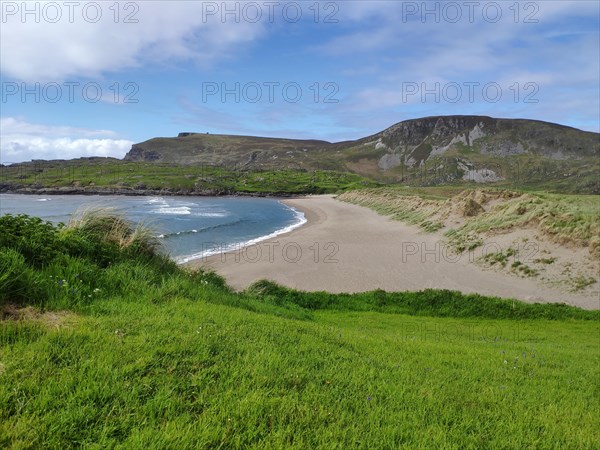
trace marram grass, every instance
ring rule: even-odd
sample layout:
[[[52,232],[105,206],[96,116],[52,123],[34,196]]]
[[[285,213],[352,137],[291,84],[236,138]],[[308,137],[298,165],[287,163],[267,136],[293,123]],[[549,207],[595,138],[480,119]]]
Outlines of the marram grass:
[[[71,217],[65,229],[66,232],[73,229],[85,235],[90,239],[97,239],[115,244],[121,249],[130,248],[134,248],[147,254],[153,254],[157,252],[161,246],[160,242],[155,231],[149,227],[142,224],[134,224],[111,209],[103,208],[88,208],[80,211],[76,211]]]
[[[338,196],[338,199],[370,208],[381,214],[418,226],[427,232],[433,232],[445,227],[449,217],[459,217],[463,223],[448,229],[446,233],[450,240],[462,251],[471,244],[476,243],[485,235],[500,233],[519,228],[530,228],[538,230],[542,235],[557,243],[588,248],[591,255],[596,258],[600,258],[600,197],[595,195],[550,194],[551,193],[510,191],[490,188],[469,190],[434,188],[406,189],[402,187],[387,187],[364,189],[346,192]],[[496,202],[484,212],[480,204],[484,205],[490,202]],[[473,204],[478,210],[475,214],[468,209],[473,209]]]

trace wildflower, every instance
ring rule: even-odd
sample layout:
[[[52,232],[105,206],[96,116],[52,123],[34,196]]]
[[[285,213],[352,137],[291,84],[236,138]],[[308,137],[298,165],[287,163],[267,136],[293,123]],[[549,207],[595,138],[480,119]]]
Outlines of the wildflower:
[[[373,400],[372,399],[372,398],[369,394],[367,397],[368,402],[369,401]]]
[[[95,288],[93,291],[93,293],[98,293],[102,290],[99,288]]]
[[[504,360],[504,364],[507,364],[507,360]]]

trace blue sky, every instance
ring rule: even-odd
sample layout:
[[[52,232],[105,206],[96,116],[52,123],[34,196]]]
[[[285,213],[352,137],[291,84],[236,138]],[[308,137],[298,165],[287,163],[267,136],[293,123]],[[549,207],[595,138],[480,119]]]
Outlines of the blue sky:
[[[596,132],[600,131],[600,5],[599,1],[543,1],[455,2],[353,1],[247,2],[143,2],[17,2],[3,1],[0,37],[2,87],[0,156],[3,163],[96,155],[122,157],[134,142],[188,131],[318,139],[337,141],[367,136],[403,120],[433,115],[470,114],[545,120]]]

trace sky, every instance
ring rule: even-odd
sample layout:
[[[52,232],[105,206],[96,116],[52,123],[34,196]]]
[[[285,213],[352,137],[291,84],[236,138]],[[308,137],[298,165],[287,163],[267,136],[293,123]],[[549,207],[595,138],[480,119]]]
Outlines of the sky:
[[[372,135],[398,122],[426,116],[459,114],[544,120],[596,132],[600,131],[600,2],[594,1],[395,1],[311,1],[271,1],[113,1],[1,2],[0,43],[1,104],[0,121],[0,160],[3,164],[40,159],[67,159],[88,156],[123,157],[134,143],[187,131],[341,141]]]

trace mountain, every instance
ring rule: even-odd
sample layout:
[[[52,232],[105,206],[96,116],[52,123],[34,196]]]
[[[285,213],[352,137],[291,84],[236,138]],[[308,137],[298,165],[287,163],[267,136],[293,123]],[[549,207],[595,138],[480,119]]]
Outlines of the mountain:
[[[598,189],[598,158],[600,154],[600,135],[553,123],[523,119],[501,119],[484,116],[435,116],[400,122],[377,134],[356,140],[334,143],[316,140],[301,140],[244,136],[219,135],[185,132],[174,138],[156,138],[133,145],[124,160],[191,165],[215,165],[244,170],[288,168],[348,171],[384,181],[423,184],[440,184],[457,181],[496,182],[517,180],[527,183],[542,183],[552,179],[557,182],[574,181],[583,184],[582,190]]]

